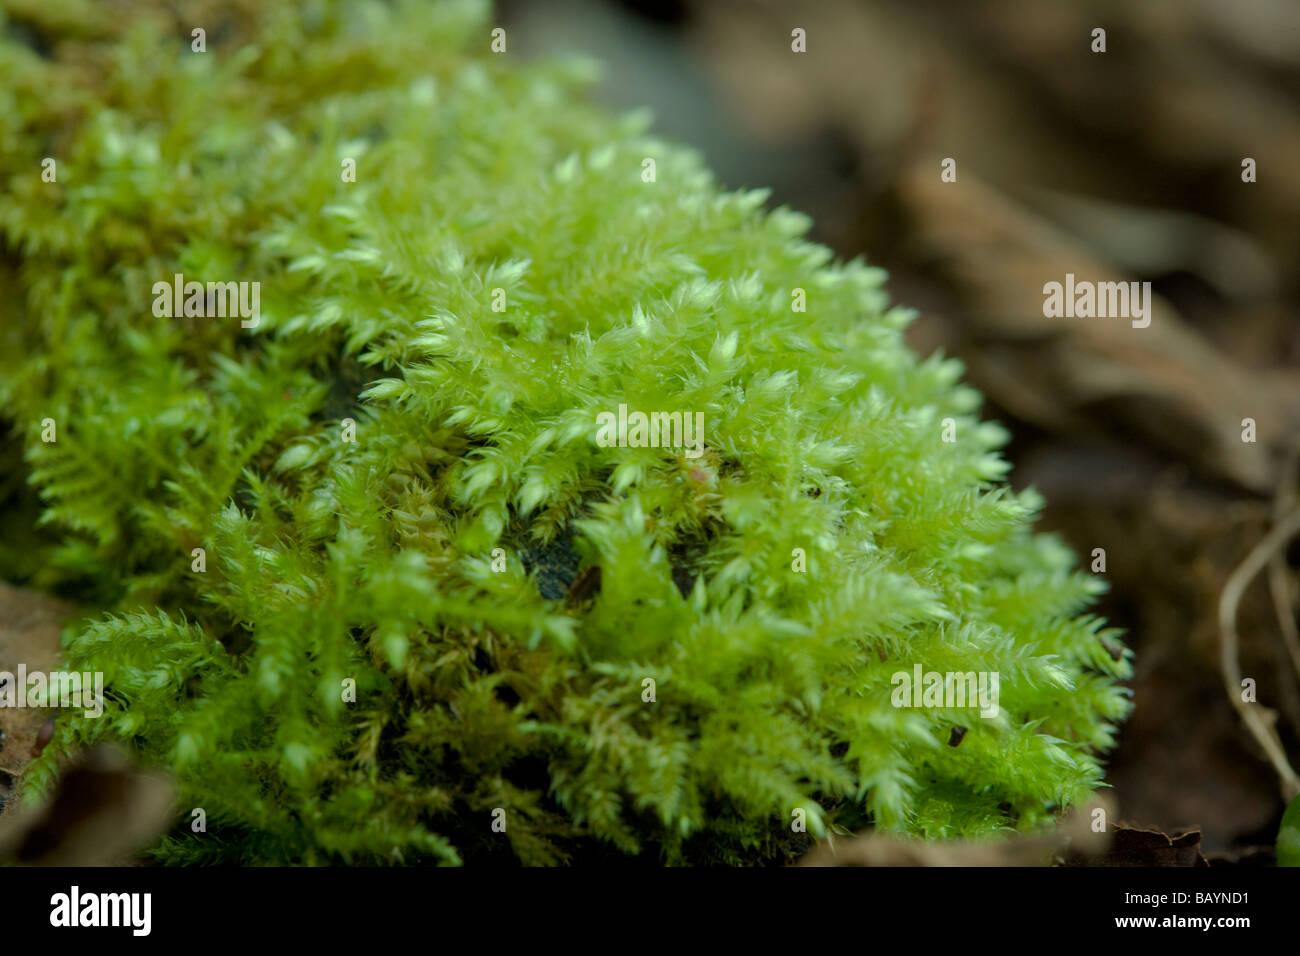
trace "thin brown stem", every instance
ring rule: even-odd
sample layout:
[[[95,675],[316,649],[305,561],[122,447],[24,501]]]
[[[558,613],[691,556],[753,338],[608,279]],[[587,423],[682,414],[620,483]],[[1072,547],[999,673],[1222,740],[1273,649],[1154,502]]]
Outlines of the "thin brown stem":
[[[1219,606],[1219,617],[1221,644],[1221,666],[1229,699],[1240,714],[1248,729],[1262,748],[1280,778],[1283,794],[1288,801],[1300,794],[1300,779],[1290,764],[1274,727],[1266,720],[1258,707],[1252,706],[1242,699],[1242,677],[1240,668],[1237,617],[1240,601],[1247,587],[1294,535],[1300,532],[1300,509],[1296,509],[1276,525],[1252,550],[1229,578],[1221,594]]]
[[[1298,679],[1300,679],[1300,630],[1296,624],[1294,596],[1291,581],[1282,549],[1278,549],[1271,557],[1268,568],[1270,593],[1286,647]],[[1282,470],[1282,477],[1275,503],[1275,520],[1279,521],[1295,507],[1297,472],[1297,466],[1300,456],[1294,448],[1287,458]]]

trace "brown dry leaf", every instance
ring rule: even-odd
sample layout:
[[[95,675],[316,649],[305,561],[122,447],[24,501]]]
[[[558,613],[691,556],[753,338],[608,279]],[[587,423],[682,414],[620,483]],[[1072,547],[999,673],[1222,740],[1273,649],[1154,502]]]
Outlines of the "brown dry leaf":
[[[165,832],[175,818],[174,789],[166,777],[134,770],[120,752],[110,747],[98,747],[80,756],[63,772],[51,797],[40,807],[26,805],[0,819],[0,863],[48,866],[110,866],[127,864],[139,849],[154,841]]]
[[[1253,238],[1239,230],[1201,215],[1173,209],[1154,209],[1045,190],[1035,195],[1036,203],[1072,236],[1086,243],[1093,256],[1117,268],[1145,276],[1182,272],[1199,277],[1227,302],[1258,302],[1275,300],[1282,287],[1278,266]]]
[[[904,5],[885,0],[832,0],[800,5],[796,15],[781,1],[700,0],[697,11],[720,75],[752,120],[796,134],[816,124],[841,126],[867,150],[894,154],[910,145],[939,150],[1008,191],[1038,184],[1104,196],[1131,183],[1219,168],[1234,176],[1244,155],[1269,168],[1290,169],[1300,160],[1300,114],[1295,107],[1300,61],[1293,58],[1300,12],[1263,0],[1229,14],[1215,11],[1216,0],[1158,0],[1119,6],[1106,0],[1036,5],[1029,14],[1020,0],[990,0],[976,5],[953,0],[920,0]],[[1300,211],[1300,183],[1285,175],[1260,180],[1238,199],[1249,206],[1253,223],[1283,223]],[[783,56],[793,24],[807,29],[809,52],[804,56]],[[1102,24],[1109,32],[1108,50],[1101,56],[1090,53],[1091,31]]]
[[[1154,828],[1133,826],[1121,823],[1117,826],[1111,850],[1101,862],[1106,866],[1175,867],[1208,867],[1209,863],[1201,852],[1201,832],[1197,827],[1175,832],[1172,836]]]
[[[1068,815],[1053,832],[1040,835],[1020,835],[976,841],[928,842],[881,834],[872,834],[821,842],[798,862],[797,866],[952,867],[1049,866],[1065,859],[1075,863],[1094,860],[1105,855],[1111,834],[1094,832],[1091,825],[1094,809],[1103,809],[1108,817],[1113,813],[1113,803],[1108,795],[1098,795],[1091,804]]]
[[[1045,319],[1043,284],[1074,274],[1076,281],[1127,282],[1132,278],[1110,270],[1071,237],[965,174],[958,183],[942,184],[934,173],[937,161],[922,164],[900,179],[900,195],[923,255],[934,262],[965,305],[968,321],[964,332],[979,349],[968,361],[979,385],[1019,417],[1049,430],[1089,434],[1089,410],[1102,406],[1127,430],[1151,446],[1196,463],[1205,471],[1261,493],[1276,487],[1282,450],[1300,441],[1300,384],[1295,377],[1244,368],[1193,333],[1165,301],[1154,298],[1148,328],[1134,328],[1128,319]],[[1247,417],[1257,422],[1257,443],[1242,442],[1242,423]]]
[[[844,208],[891,191],[899,173],[927,157],[955,157],[963,175],[971,173],[1020,203],[1046,191],[1081,197],[1098,207],[1085,227],[1103,226],[1099,257],[1135,248],[1147,265],[1178,268],[1233,296],[1252,294],[1246,315],[1282,338],[1288,320],[1268,290],[1300,262],[1300,179],[1263,171],[1293,169],[1300,160],[1300,63],[1294,56],[1300,8],[1286,0],[1260,0],[1227,15],[1214,0],[1155,0],[1121,7],[1105,0],[1037,5],[1029,12],[1020,0],[993,0],[975,5],[954,0],[827,0],[794,6],[773,0],[695,0],[692,21],[700,64],[712,72],[734,113],[748,123],[755,145],[809,141],[829,129],[857,148],[858,194],[839,193],[823,204]],[[855,228],[834,217],[819,224],[846,256],[864,250],[879,264],[907,267],[897,260],[895,228],[872,209]],[[1104,23],[1110,44],[1104,56],[1090,53],[1091,30]],[[807,54],[789,53],[789,32],[795,24],[807,31]],[[1261,175],[1248,185],[1239,180],[1244,157],[1256,159]],[[1276,346],[1260,353],[1261,365],[1278,359]],[[1206,316],[1207,328],[1223,330],[1222,316]],[[1125,209],[1120,220],[1106,204]]]
[[[60,654],[60,626],[73,611],[70,607],[45,595],[19,590],[0,581],[0,672],[16,674],[19,664],[24,664],[29,671],[56,669]],[[53,712],[47,709],[0,707],[0,815],[4,814],[11,803],[17,780],[37,751],[42,728]]]

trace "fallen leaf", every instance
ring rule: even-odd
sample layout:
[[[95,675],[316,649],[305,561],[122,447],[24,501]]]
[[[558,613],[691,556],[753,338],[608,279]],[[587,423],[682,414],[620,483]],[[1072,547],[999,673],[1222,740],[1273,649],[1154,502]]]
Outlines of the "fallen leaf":
[[[1108,818],[1114,809],[1109,795],[1098,795],[1091,804],[1068,815],[1048,833],[962,841],[927,841],[877,833],[822,841],[798,862],[796,866],[945,867],[1049,866],[1064,862],[1079,863],[1095,860],[1105,856],[1111,834],[1092,830],[1093,810],[1104,809]]]
[[[923,251],[966,306],[967,322],[962,332],[972,348],[962,351],[979,386],[1016,415],[1047,430],[1088,434],[1097,409],[1104,408],[1114,427],[1180,459],[1197,463],[1204,472],[1261,493],[1276,488],[1283,450],[1295,443],[1300,432],[1300,385],[1293,376],[1244,368],[1189,329],[1171,305],[1154,295],[1147,328],[1134,328],[1129,318],[1049,319],[1044,316],[1043,284],[1073,274],[1078,282],[1126,282],[1132,280],[1093,258],[1086,247],[1050,223],[979,183],[972,173],[960,184],[944,184],[932,173],[938,163],[922,165],[900,179],[900,195]],[[1256,421],[1257,441],[1242,441],[1243,419]]]
[[[1102,865],[1118,867],[1128,866],[1141,867],[1208,867],[1209,863],[1201,852],[1201,832],[1198,827],[1175,832],[1172,836],[1154,828],[1132,826],[1120,823],[1116,828],[1112,848],[1102,861]]]
[[[0,863],[48,866],[110,866],[127,864],[138,850],[158,839],[173,822],[175,814],[173,785],[163,776],[134,769],[120,751],[103,745],[79,756],[63,771],[49,799],[37,807],[25,804],[0,820]]]
[[[21,663],[30,671],[46,671],[56,668],[60,653],[60,626],[72,612],[71,607],[44,595],[21,590],[0,582],[0,672],[15,675]],[[0,816],[9,811],[17,802],[14,796],[24,768],[39,750],[42,730],[54,712],[50,709],[3,707],[0,711]]]

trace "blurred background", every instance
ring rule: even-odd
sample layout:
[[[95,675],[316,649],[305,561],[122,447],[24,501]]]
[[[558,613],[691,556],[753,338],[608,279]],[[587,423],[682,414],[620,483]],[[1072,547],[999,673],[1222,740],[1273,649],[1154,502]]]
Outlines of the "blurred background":
[[[1281,775],[1229,700],[1221,657],[1220,605],[1227,580],[1252,551],[1271,560],[1244,592],[1236,614],[1241,674],[1257,681],[1259,723],[1295,765],[1300,763],[1300,643],[1294,631],[1300,544],[1257,550],[1281,515],[1296,509],[1295,456],[1300,437],[1300,8],[1296,0],[1073,0],[1069,3],[937,0],[508,0],[499,9],[513,52],[533,57],[581,50],[604,64],[598,96],[613,109],[651,108],[657,133],[698,148],[727,187],[772,187],[771,205],[789,205],[815,217],[815,239],[889,270],[894,299],[919,311],[909,336],[918,352],[958,356],[987,398],[986,413],[1012,430],[1013,483],[1038,488],[1049,503],[1041,526],[1065,536],[1088,566],[1095,548],[1104,548],[1110,592],[1100,608],[1136,650],[1135,713],[1122,732],[1109,773],[1122,821],[1171,835],[1198,826],[1202,837],[1137,833],[1150,847],[1170,846],[1181,861],[1252,862],[1275,839],[1285,793]],[[1135,329],[1124,319],[1046,319],[1041,286],[1068,273],[1150,282],[1157,298],[1151,328]],[[957,182],[940,182],[941,161],[956,159]],[[807,53],[790,50],[795,28],[806,31]],[[1092,52],[1095,28],[1106,29],[1106,52]],[[1254,159],[1257,182],[1243,183],[1242,162]],[[1256,442],[1241,440],[1246,418],[1256,422]]]

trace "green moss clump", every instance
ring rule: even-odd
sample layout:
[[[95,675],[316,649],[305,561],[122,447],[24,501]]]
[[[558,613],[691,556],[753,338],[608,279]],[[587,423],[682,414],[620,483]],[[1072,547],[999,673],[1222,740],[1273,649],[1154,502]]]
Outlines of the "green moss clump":
[[[142,4],[126,19],[111,4],[12,1],[0,31],[0,412],[12,433],[0,469],[7,504],[0,573],[100,609],[68,635],[68,667],[105,672],[109,699],[101,720],[66,716],[27,784],[46,787],[61,752],[109,738],[177,774],[184,808],[203,807],[209,832],[192,834],[188,815],[153,853],[164,862],[583,861],[633,855],[653,861],[784,861],[826,830],[875,827],[939,838],[1038,826],[1102,784],[1099,761],[1128,705],[1102,622],[1082,612],[1100,588],[1059,542],[1029,530],[1039,499],[1004,485],[1003,430],[984,423],[954,361],[914,357],[901,339],[909,313],[889,306],[881,272],[806,242],[803,215],[763,210],[764,194],[720,192],[696,156],[584,104],[585,69],[570,62],[531,64],[489,52],[491,23],[480,3],[352,3],[198,4],[208,21],[171,17],[172,3]],[[999,673],[1001,711],[991,720],[964,708],[894,708],[891,675],[913,668]],[[153,315],[153,286],[180,273],[188,280],[260,282],[260,321]],[[596,416],[619,408],[704,413],[704,453],[598,444]],[[191,51],[192,27],[206,26],[209,51]],[[57,182],[42,181],[43,157],[57,159]],[[809,835],[791,832],[795,809],[805,811]]]

